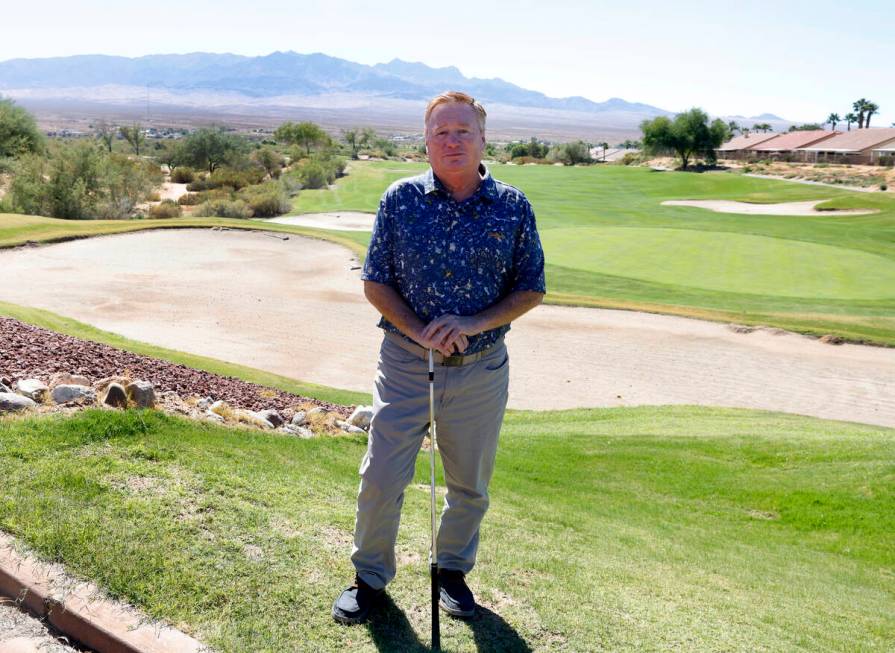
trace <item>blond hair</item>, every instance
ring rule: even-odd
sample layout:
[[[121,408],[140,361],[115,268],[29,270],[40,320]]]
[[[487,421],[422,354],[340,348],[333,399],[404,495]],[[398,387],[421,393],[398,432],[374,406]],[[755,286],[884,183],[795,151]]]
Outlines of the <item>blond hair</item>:
[[[483,134],[485,130],[486,112],[483,106],[471,96],[462,92],[456,91],[449,91],[440,94],[431,99],[426,108],[424,122],[427,126],[431,114],[436,107],[442,104],[451,103],[457,103],[466,104],[472,107],[475,112],[480,129]]]

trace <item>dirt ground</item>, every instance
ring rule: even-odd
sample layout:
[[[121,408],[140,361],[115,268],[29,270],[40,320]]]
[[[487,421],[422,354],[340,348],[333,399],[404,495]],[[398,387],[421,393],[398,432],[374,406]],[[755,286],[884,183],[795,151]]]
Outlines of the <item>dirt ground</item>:
[[[347,389],[370,391],[381,337],[376,312],[363,298],[357,259],[338,245],[297,237],[284,241],[259,232],[179,230],[134,233],[0,252],[0,261],[6,282],[0,288],[0,300],[47,309],[137,340],[243,364],[299,379]],[[810,338],[766,329],[743,333],[724,324],[634,312],[543,305],[516,322],[507,338],[511,359],[510,407],[540,409],[667,404],[692,404],[770,409],[828,418],[895,426],[895,350],[851,345],[831,346]]]

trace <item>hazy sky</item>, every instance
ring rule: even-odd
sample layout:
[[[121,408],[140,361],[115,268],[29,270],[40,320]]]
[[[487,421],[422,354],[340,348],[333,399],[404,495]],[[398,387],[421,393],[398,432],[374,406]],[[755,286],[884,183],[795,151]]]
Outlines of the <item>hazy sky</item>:
[[[367,64],[388,61],[395,57],[436,66],[456,65],[466,76],[497,77],[552,96],[582,95],[597,102],[616,96],[676,111],[699,105],[712,113],[754,115],[768,111],[797,121],[822,121],[830,112],[847,113],[853,100],[864,96],[882,107],[872,124],[886,127],[895,121],[895,4],[894,0],[737,2],[664,1],[574,2],[566,0],[466,1],[437,2],[413,1],[254,2],[223,0],[155,0],[151,2],[65,1],[4,3],[0,60],[86,54],[140,55],[200,51],[257,55],[279,50],[319,52]]]

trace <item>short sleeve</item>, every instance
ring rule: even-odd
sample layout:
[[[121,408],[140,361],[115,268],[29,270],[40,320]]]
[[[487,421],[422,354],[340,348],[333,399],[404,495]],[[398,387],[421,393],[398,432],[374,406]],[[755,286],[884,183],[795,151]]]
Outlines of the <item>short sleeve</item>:
[[[511,289],[515,291],[530,291],[542,293],[546,293],[545,275],[544,268],[545,260],[536,224],[534,212],[529,203],[524,201],[524,212],[517,235],[513,259],[514,265]]]
[[[393,217],[388,208],[389,193],[387,191],[382,197],[374,223],[371,237],[361,277],[365,281],[371,281],[392,286],[394,282],[394,260],[393,256],[394,244]]]

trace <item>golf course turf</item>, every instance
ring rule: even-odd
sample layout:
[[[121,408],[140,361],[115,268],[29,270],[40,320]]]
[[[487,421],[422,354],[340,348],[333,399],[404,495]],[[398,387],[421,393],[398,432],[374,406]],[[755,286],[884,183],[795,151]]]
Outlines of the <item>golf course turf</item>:
[[[473,623],[442,619],[442,644],[445,651],[893,650],[895,638],[895,430],[757,411],[679,406],[507,413],[477,567],[469,581],[484,609]],[[0,526],[45,559],[64,563],[67,570],[194,634],[219,651],[426,651],[429,636],[428,519],[428,458],[420,454],[415,482],[408,488],[398,543],[399,572],[383,608],[369,626],[346,628],[333,623],[329,612],[334,597],[352,578],[349,556],[363,436],[300,439],[272,433],[229,429],[152,412],[90,410],[71,417],[0,417]],[[618,167],[577,168],[501,166],[494,175],[525,190],[535,207],[548,258],[548,279],[553,301],[651,310],[782,327],[895,345],[895,201],[882,194],[858,194],[719,173],[662,173]],[[335,401],[361,401],[365,396],[313,386],[214,360],[142,345],[36,309],[0,304],[2,314],[142,353]],[[305,234],[316,230],[211,218],[162,221],[79,222],[1,215],[0,246],[162,226],[239,226]],[[374,210],[385,184],[423,167],[383,161],[353,165],[334,190],[302,192],[295,208],[299,211]],[[705,198],[774,202],[829,198],[844,207],[880,209],[875,215],[799,217],[723,215],[693,208],[660,206],[664,200]],[[369,234],[326,233],[360,251]]]

